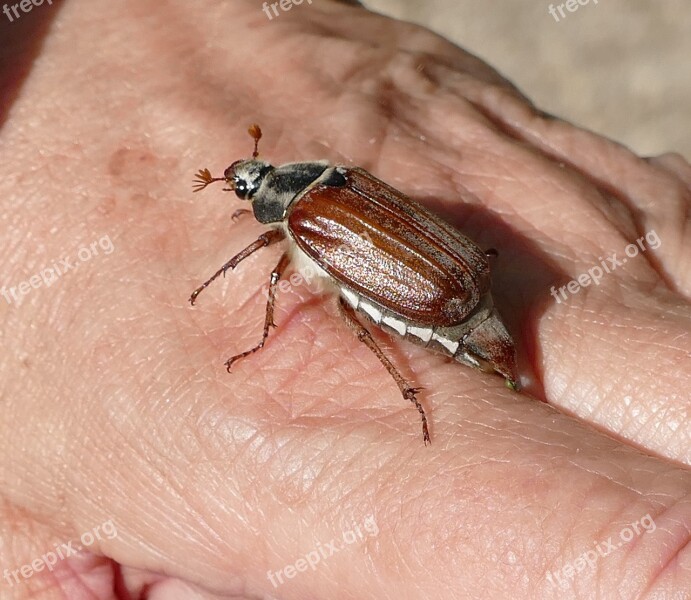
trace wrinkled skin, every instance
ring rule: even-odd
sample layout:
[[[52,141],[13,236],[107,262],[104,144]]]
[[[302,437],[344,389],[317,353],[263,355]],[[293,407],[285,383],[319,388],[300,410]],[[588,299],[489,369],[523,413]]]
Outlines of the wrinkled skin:
[[[12,570],[111,519],[118,533],[13,586],[0,579],[3,598],[190,598],[383,599],[679,597],[691,588],[690,514],[691,285],[690,168],[679,155],[643,160],[614,143],[542,114],[484,63],[423,30],[333,2],[305,3],[269,22],[256,2],[75,1],[38,8],[3,29],[1,133],[2,285],[15,286],[79,249],[108,235],[114,247],[11,304],[0,298],[3,344],[0,425],[0,568]],[[447,217],[484,248],[495,247],[493,295],[518,344],[525,393],[512,393],[497,376],[484,375],[404,342],[374,333],[406,377],[422,388],[433,444],[423,447],[417,411],[402,399],[388,374],[338,317],[333,299],[302,284],[279,294],[273,330],[263,351],[225,371],[222,361],[258,342],[263,321],[265,288],[281,249],[267,248],[204,292],[193,309],[186,301],[193,288],[265,229],[248,216],[233,224],[231,211],[246,206],[218,185],[192,196],[191,176],[207,165],[215,175],[252,150],[247,125],[262,124],[261,156],[276,163],[319,158],[362,166]],[[549,289],[565,284],[652,229],[662,242],[559,303]],[[274,588],[267,578],[370,516],[378,530]],[[576,558],[649,514],[656,525],[585,568]],[[581,566],[559,589],[545,575]]]

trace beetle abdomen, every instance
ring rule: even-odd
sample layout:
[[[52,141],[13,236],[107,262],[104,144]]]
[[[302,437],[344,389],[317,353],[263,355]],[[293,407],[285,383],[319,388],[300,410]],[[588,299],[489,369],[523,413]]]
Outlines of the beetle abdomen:
[[[487,293],[473,313],[461,324],[449,327],[432,326],[408,321],[382,307],[378,306],[354,291],[341,287],[340,294],[353,309],[381,328],[404,338],[416,344],[435,350],[453,358],[459,362],[486,371],[496,371],[500,373],[515,385],[518,379],[515,363],[515,352],[512,340],[493,307],[491,296]]]
[[[461,323],[475,308],[489,287],[489,267],[485,255],[477,246],[427,210],[363,170],[340,168],[326,170],[318,181],[292,203],[288,210],[287,227],[297,246],[340,284],[400,317],[424,326],[451,326]],[[333,170],[340,174],[341,185],[333,185]]]
[[[435,326],[411,323],[363,298],[357,293],[341,287],[341,295],[356,311],[378,326],[418,344],[424,345],[426,347],[435,346],[439,350],[450,356],[454,355],[459,345],[457,340],[450,339],[438,334]]]

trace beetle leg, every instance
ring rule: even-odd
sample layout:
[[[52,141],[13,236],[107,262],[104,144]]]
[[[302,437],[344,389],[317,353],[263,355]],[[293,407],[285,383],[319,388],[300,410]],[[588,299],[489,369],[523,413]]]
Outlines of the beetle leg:
[[[272,229],[260,235],[257,240],[248,246],[239,253],[233,257],[226,263],[210,278],[196,289],[194,290],[189,299],[190,303],[194,306],[196,299],[201,292],[213,282],[216,278],[222,274],[225,276],[225,271],[233,269],[243,260],[261,248],[268,246],[284,238],[284,232],[278,229]]]
[[[236,355],[227,360],[225,364],[228,372],[230,372],[231,367],[234,362],[251,354],[262,348],[268,336],[270,328],[276,326],[273,320],[273,316],[276,292],[277,285],[283,273],[290,262],[290,255],[286,252],[281,257],[278,263],[271,273],[269,287],[268,298],[266,308],[265,320],[262,339],[257,345],[249,350]]]
[[[356,333],[359,341],[363,342],[375,355],[393,378],[398,386],[404,398],[414,404],[421,416],[424,444],[430,443],[430,439],[425,411],[416,397],[421,388],[412,388],[380,348],[370,333],[364,325],[360,323],[353,308],[341,297],[339,297],[339,306],[341,314],[348,326],[352,328]]]

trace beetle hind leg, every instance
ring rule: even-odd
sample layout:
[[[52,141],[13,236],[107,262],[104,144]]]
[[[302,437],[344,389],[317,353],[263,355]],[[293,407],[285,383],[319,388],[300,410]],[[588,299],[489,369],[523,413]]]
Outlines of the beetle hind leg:
[[[259,343],[251,349],[236,355],[228,359],[225,363],[228,372],[230,372],[232,365],[237,361],[263,348],[271,327],[276,327],[273,319],[276,291],[277,285],[290,261],[290,255],[286,252],[281,257],[278,263],[271,273],[270,279],[263,334]]]
[[[424,409],[415,396],[423,388],[417,388],[410,386],[406,380],[387,357],[378,345],[368,330],[357,318],[354,309],[341,297],[339,297],[339,307],[341,314],[348,326],[356,332],[358,339],[362,342],[373,352],[395,381],[399,388],[404,399],[408,400],[414,404],[421,416],[422,423],[423,439],[425,445],[431,443],[428,428],[427,419]]]

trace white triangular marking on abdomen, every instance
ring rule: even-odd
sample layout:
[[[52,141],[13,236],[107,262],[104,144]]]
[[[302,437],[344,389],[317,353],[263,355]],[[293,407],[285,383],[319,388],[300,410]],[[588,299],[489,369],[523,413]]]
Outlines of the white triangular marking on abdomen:
[[[404,321],[390,316],[384,316],[383,323],[397,332],[400,336],[405,336],[407,327]]]
[[[433,330],[432,328],[412,326],[408,326],[407,329],[408,333],[420,339],[425,342],[429,342],[432,338],[433,334]]]
[[[348,303],[352,308],[357,310],[360,300],[359,296],[355,293],[351,291],[341,287],[341,294]]]
[[[382,316],[382,312],[376,308],[372,305],[361,299],[359,305],[358,309],[368,315],[374,323],[379,324],[381,323]]]
[[[451,340],[447,338],[440,336],[435,333],[432,337],[433,340],[439,342],[443,346],[449,351],[451,355],[454,355],[459,346],[460,345],[458,341]]]

